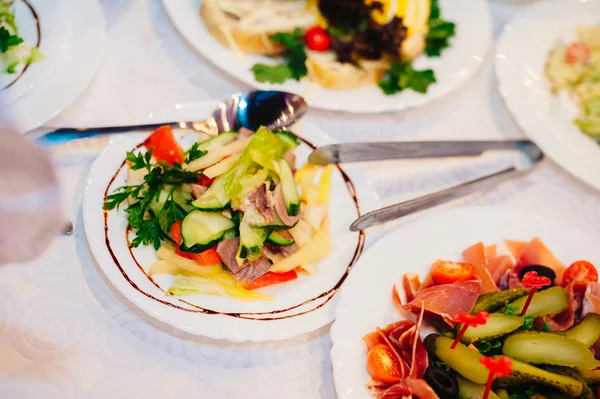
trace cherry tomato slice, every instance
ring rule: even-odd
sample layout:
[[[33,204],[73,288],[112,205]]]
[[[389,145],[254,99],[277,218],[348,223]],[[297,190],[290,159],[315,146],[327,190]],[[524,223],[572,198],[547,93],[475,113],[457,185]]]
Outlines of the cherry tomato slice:
[[[268,286],[282,283],[294,280],[298,278],[297,272],[293,269],[289,271],[284,273],[278,273],[270,272],[266,274],[254,281],[245,285],[245,289],[252,290],[257,289]]]
[[[598,272],[594,265],[586,261],[581,260],[575,262],[568,267],[563,276],[562,285],[567,286],[571,282],[579,283],[587,285],[588,282],[598,282]]]
[[[214,247],[200,253],[193,253],[181,251],[178,247],[177,249],[176,247],[175,254],[185,258],[193,260],[196,263],[201,266],[208,266],[216,264],[221,263],[221,259],[217,252],[217,248]],[[171,226],[169,235],[179,247],[183,241],[181,233],[181,225],[182,221],[177,221]]]
[[[180,220],[174,223],[173,223],[170,229],[169,235],[174,242],[179,246],[183,241],[183,239],[181,233],[181,227],[182,221]]]
[[[565,53],[565,62],[569,64],[576,64],[585,62],[591,53],[590,47],[584,42],[578,41],[572,43],[567,49]]]
[[[201,175],[198,179],[198,184],[201,185],[205,187],[210,187],[214,181],[216,179],[214,178],[210,178],[204,175]]]
[[[152,156],[158,161],[164,161],[172,165],[176,163],[183,164],[184,160],[184,155],[172,132],[171,128],[168,126],[161,126],[150,135],[146,140],[144,144],[148,150],[152,150]]]
[[[400,380],[402,376],[400,371],[401,369],[398,359],[389,346],[382,344],[378,344],[370,350],[367,356],[367,370],[374,380],[386,383],[394,383]]]
[[[439,284],[450,284],[459,281],[463,281],[471,279],[473,276],[473,267],[470,263],[439,260],[432,265],[431,270],[433,279]]]
[[[331,39],[327,33],[323,28],[317,26],[308,30],[305,34],[305,42],[308,48],[315,51],[325,51],[329,49],[331,44]]]

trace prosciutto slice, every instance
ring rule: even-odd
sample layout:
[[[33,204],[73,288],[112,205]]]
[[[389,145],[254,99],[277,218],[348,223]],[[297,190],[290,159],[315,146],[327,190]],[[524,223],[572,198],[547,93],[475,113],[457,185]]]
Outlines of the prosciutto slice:
[[[416,314],[420,313],[422,306],[426,313],[431,313],[440,316],[446,324],[452,328],[457,324],[453,319],[456,314],[463,313],[470,313],[475,304],[481,288],[481,281],[477,280],[469,280],[471,281],[456,282],[452,284],[439,285],[424,289],[418,293],[414,300],[401,307],[405,310]]]
[[[545,316],[545,320],[549,327],[550,331],[563,331],[569,329],[575,322],[577,312],[582,305],[585,294],[586,286],[584,285],[579,285],[572,282],[565,287],[569,300],[567,307],[563,312],[557,314]]]
[[[600,283],[594,282],[592,283],[588,283],[586,293],[584,297],[583,309],[582,316],[588,315],[586,314],[591,313],[596,313],[600,314]]]
[[[414,273],[405,273],[402,279],[402,285],[405,295],[405,302],[407,303],[413,300],[417,294],[421,286],[419,275]]]
[[[462,254],[464,261],[472,265],[473,267],[473,275],[481,281],[480,295],[481,294],[500,291],[497,286],[489,271],[485,252],[485,248],[482,242],[479,242],[464,250]]]

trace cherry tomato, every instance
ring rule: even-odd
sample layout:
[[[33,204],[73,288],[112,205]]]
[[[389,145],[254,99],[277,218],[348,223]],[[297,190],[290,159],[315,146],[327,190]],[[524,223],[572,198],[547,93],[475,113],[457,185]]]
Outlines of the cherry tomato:
[[[252,290],[272,285],[286,282],[297,279],[298,276],[296,271],[293,269],[284,273],[278,273],[270,272],[266,274],[254,281],[245,285],[245,289]]]
[[[305,34],[305,42],[308,48],[315,51],[324,51],[328,50],[331,44],[331,39],[327,33],[323,28],[317,26],[308,30]]]
[[[184,160],[184,155],[169,126],[161,126],[148,137],[144,143],[144,144],[148,150],[152,150],[152,156],[158,161],[164,161],[172,165],[176,163],[183,164]]]
[[[584,42],[579,41],[577,42],[573,42],[567,49],[565,55],[565,62],[569,64],[574,64],[581,63],[585,62],[590,55],[591,51],[589,46]]]
[[[431,270],[433,279],[439,284],[450,284],[459,281],[463,281],[471,279],[473,276],[473,267],[470,263],[439,260],[432,265]]]
[[[562,285],[565,286],[572,282],[587,284],[589,282],[598,282],[598,272],[594,265],[586,261],[581,260],[575,262],[568,267],[563,276]]]
[[[208,266],[216,264],[221,263],[221,259],[217,252],[216,246],[200,253],[195,253],[185,252],[176,247],[175,254],[185,258],[193,260],[196,263],[201,266]],[[181,233],[181,225],[182,221],[177,221],[171,226],[169,235],[179,247],[183,241]]]
[[[174,242],[179,246],[183,241],[183,239],[181,233],[181,226],[182,222],[181,220],[172,224],[171,228],[170,229],[169,235]]]
[[[394,383],[400,380],[402,376],[400,371],[401,369],[399,361],[389,346],[382,344],[378,344],[370,350],[367,356],[367,370],[373,379],[386,383]]]
[[[201,175],[198,179],[198,184],[201,185],[205,187],[210,187],[214,181],[216,179],[214,178],[210,178],[204,175]]]

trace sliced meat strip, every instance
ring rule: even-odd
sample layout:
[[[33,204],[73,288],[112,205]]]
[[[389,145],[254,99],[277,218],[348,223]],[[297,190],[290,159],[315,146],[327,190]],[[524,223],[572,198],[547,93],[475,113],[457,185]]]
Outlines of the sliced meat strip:
[[[204,186],[197,184],[190,184],[190,185],[192,192],[192,196],[194,199],[198,199],[201,196],[206,192],[208,188]]]
[[[236,135],[236,140],[241,140],[249,137],[255,134],[255,132],[251,130],[244,127],[241,127],[238,132],[237,137]]]
[[[428,385],[426,381],[422,379],[412,378],[405,378],[404,382],[414,396],[420,399],[440,399],[433,389]]]
[[[583,311],[582,317],[590,313],[596,313],[600,314],[600,283],[594,282],[592,283],[588,283],[586,293],[584,298]]]
[[[249,283],[254,281],[260,277],[268,273],[271,264],[268,259],[263,254],[259,258],[254,261],[249,263],[238,272],[232,275],[241,283]]]
[[[403,379],[397,383],[389,387],[383,392],[379,398],[384,399],[401,399],[410,397],[412,392]]]
[[[569,300],[566,309],[557,314],[545,316],[544,319],[548,325],[551,331],[563,331],[569,329],[575,322],[576,318],[576,314],[580,308],[582,306],[585,294],[586,286],[580,285],[576,285],[573,281],[565,287]]]
[[[508,255],[503,255],[495,258],[489,261],[487,268],[490,274],[492,279],[498,287],[502,277],[506,271],[512,269],[514,266],[512,259]]]
[[[230,270],[232,274],[236,274],[243,268],[248,265],[246,260],[242,265],[238,265],[236,258],[237,253],[240,242],[239,237],[235,237],[220,242],[217,246],[217,252],[225,266]]]
[[[473,272],[474,276],[481,280],[482,283],[480,295],[481,294],[500,291],[499,290],[491,275],[487,267],[487,261],[485,253],[485,248],[482,242],[480,242],[464,250],[462,254],[464,261],[472,265],[473,267]]]
[[[302,210],[295,216],[289,216],[287,210],[283,197],[282,189],[279,184],[275,189],[274,194],[275,204],[275,208],[279,216],[283,222],[287,226],[293,226],[302,216]]]
[[[555,285],[562,285],[562,277],[566,268],[553,254],[547,246],[542,241],[542,240],[536,237],[522,248],[520,255],[518,259],[518,264],[515,270],[518,273],[521,267],[534,264],[548,267],[554,270],[556,274]]]
[[[249,206],[255,205],[257,209],[260,213],[265,219],[267,223],[272,223],[275,217],[274,203],[274,199],[270,198],[267,194],[266,184],[262,184],[249,194],[246,197],[242,202],[242,210],[245,211]]]
[[[293,151],[289,151],[284,154],[284,158],[288,163],[289,164],[292,171],[295,171],[296,157],[295,153]]]
[[[409,311],[416,314],[420,314],[422,307],[426,312],[436,314],[440,316],[447,325],[453,328],[457,324],[454,320],[455,315],[461,313],[470,313],[474,306],[481,288],[481,281],[477,280],[472,280],[468,281],[464,281],[430,287],[423,290],[418,293],[414,300],[403,306],[404,310]],[[426,316],[429,319],[428,313]]]
[[[405,295],[405,303],[412,301],[417,294],[421,286],[419,275],[414,273],[405,273],[402,279],[402,285]]]

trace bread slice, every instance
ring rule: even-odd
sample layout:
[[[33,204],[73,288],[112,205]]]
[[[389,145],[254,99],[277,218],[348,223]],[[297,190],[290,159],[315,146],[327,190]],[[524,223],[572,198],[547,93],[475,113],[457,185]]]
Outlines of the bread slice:
[[[232,49],[247,53],[262,55],[275,55],[281,53],[284,49],[269,39],[270,35],[280,32],[291,32],[296,28],[307,29],[316,24],[316,18],[308,9],[305,1],[299,0],[203,0],[200,9],[200,15],[210,34],[223,45]]]
[[[268,39],[270,35],[280,32],[291,32],[296,28],[307,29],[317,24],[315,15],[308,9],[306,1],[302,0],[202,0],[200,14],[210,34],[223,45],[235,51],[260,55],[278,55],[285,49]],[[353,89],[377,84],[385,74],[391,62],[386,58],[375,61],[362,60],[360,66],[338,63],[333,52],[315,52],[307,49],[309,78],[325,88],[332,89]],[[425,34],[415,34],[403,41],[400,49],[402,58],[407,60],[414,59],[425,50]]]
[[[336,56],[331,52],[320,53],[312,51],[308,51],[307,68],[309,72],[309,78],[317,82],[320,86],[330,89],[354,89],[377,84],[383,77],[389,68],[391,62],[388,58],[384,58],[374,61],[364,60],[360,62],[360,66],[349,64],[343,64],[336,61]],[[403,41],[401,49],[402,58],[406,60],[414,59],[424,51],[425,45],[424,35],[420,34],[416,34]]]

